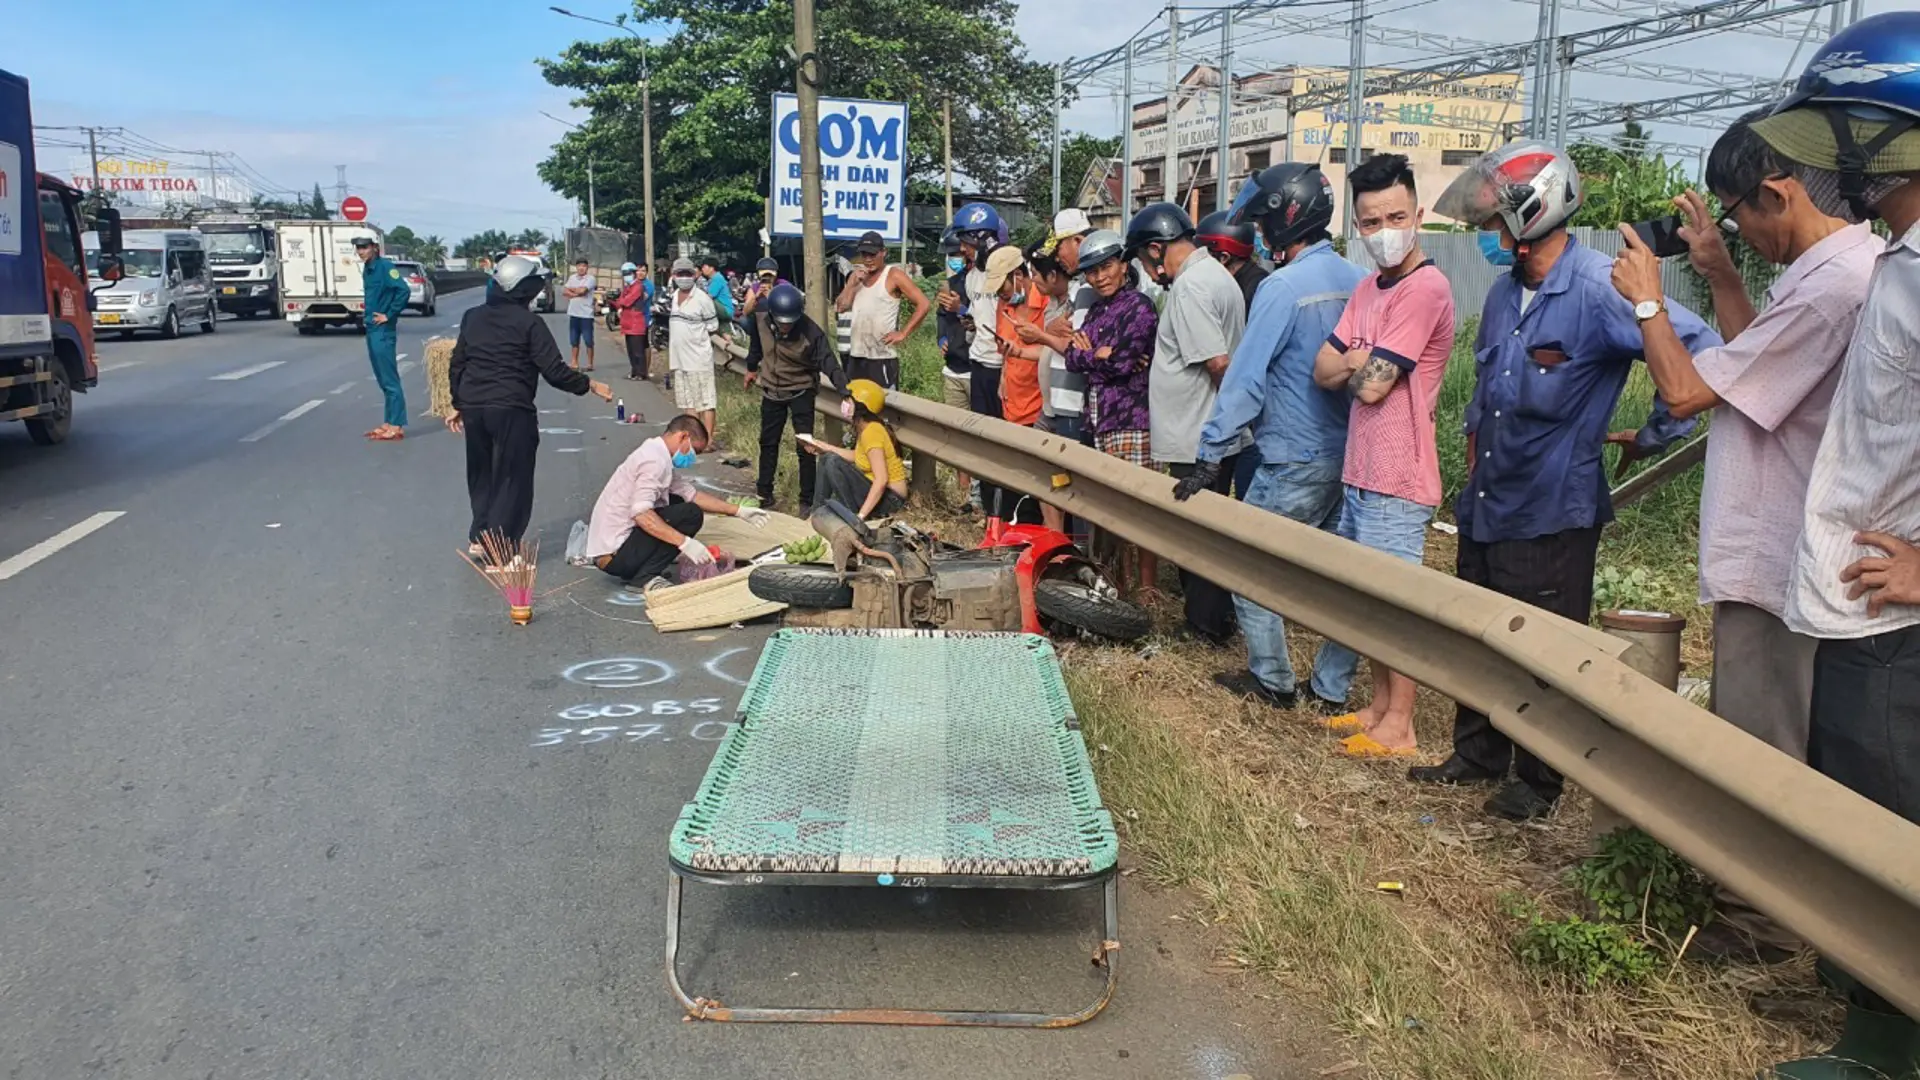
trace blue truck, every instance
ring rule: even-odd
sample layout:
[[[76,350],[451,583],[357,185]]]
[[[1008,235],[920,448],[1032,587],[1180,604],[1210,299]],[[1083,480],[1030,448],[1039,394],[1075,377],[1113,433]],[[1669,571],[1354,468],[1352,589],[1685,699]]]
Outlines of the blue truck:
[[[91,314],[92,304],[82,240],[81,191],[36,170],[28,81],[0,69],[0,421],[23,421],[33,441],[44,446],[64,442],[71,428],[74,394],[96,386],[98,378]],[[95,218],[101,241],[100,270],[103,281],[119,278],[120,221],[117,211],[102,209]]]

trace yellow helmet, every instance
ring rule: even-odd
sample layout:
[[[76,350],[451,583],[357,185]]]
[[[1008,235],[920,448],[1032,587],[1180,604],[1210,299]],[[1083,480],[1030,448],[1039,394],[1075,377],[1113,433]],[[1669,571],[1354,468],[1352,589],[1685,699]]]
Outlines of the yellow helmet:
[[[863,379],[856,379],[848,382],[848,395],[857,403],[875,415],[882,413],[885,402],[885,390],[874,381]]]

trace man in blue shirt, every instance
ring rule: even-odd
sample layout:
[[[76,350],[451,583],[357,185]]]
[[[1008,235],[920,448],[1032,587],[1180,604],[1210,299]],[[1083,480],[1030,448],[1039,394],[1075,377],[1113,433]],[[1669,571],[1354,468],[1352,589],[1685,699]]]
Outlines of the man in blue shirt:
[[[713,300],[720,319],[721,333],[725,333],[734,318],[734,304],[732,290],[724,274],[720,273],[716,256],[709,255],[703,258],[699,266],[700,273],[705,279],[706,291]]]
[[[1241,434],[1251,425],[1260,464],[1245,497],[1248,503],[1331,533],[1336,530],[1343,500],[1342,476],[1349,410],[1346,392],[1319,390],[1313,379],[1314,361],[1364,272],[1333,251],[1328,230],[1333,214],[1332,187],[1316,165],[1289,163],[1269,167],[1242,188],[1228,219],[1256,223],[1280,267],[1257,288],[1245,334],[1232,356],[1213,411],[1201,435],[1194,471],[1175,487],[1175,498],[1184,499],[1214,483],[1223,462],[1239,451]],[[1217,676],[1225,688],[1289,709],[1297,700],[1296,677],[1289,659],[1283,618],[1242,598],[1234,597],[1236,616],[1247,643],[1249,673]],[[1322,648],[1309,687],[1322,712],[1342,713],[1358,659],[1349,649]]]
[[[367,433],[368,438],[383,441],[395,441],[403,438],[407,414],[397,363],[397,325],[410,300],[410,287],[393,263],[380,255],[378,242],[373,237],[364,236],[354,239],[355,254],[363,261],[363,323],[369,356],[375,379],[385,398],[383,424]]]
[[[1481,226],[1481,251],[1493,265],[1513,265],[1513,273],[1495,282],[1486,299],[1475,349],[1477,382],[1464,419],[1470,473],[1454,507],[1460,536],[1456,576],[1586,625],[1590,619],[1599,530],[1613,517],[1601,449],[1610,442],[1621,446],[1623,466],[1690,433],[1695,423],[1675,420],[1657,397],[1644,429],[1609,436],[1609,422],[1633,364],[1644,352],[1640,323],[1665,313],[1690,354],[1723,342],[1700,318],[1671,300],[1632,307],[1611,286],[1612,259],[1573,240],[1565,227],[1582,202],[1578,170],[1565,151],[1523,140],[1486,155],[1452,184],[1435,205],[1436,213]],[[1562,777],[1495,728],[1487,716],[1462,704],[1457,708],[1453,754],[1444,764],[1410,769],[1410,780],[1439,783],[1502,782],[1511,763],[1517,776],[1486,802],[1487,812],[1522,821],[1549,813],[1561,793]]]

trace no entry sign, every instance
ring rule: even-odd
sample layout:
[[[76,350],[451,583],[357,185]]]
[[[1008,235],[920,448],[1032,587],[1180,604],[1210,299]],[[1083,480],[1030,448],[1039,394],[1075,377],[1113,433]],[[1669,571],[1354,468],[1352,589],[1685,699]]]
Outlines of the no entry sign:
[[[358,196],[349,196],[342,201],[339,211],[346,220],[356,222],[364,221],[368,215],[368,207],[365,201]]]

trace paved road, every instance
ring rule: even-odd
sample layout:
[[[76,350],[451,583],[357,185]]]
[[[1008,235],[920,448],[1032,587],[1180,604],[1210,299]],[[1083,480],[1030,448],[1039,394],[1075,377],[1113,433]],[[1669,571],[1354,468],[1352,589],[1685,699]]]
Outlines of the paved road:
[[[380,411],[358,336],[297,337],[285,324],[223,320],[216,335],[104,344],[100,389],[81,398],[70,443],[34,448],[19,425],[0,426],[0,823],[0,1072],[9,1077],[239,1078],[856,1077],[1200,1077],[1293,1075],[1254,1014],[1218,1004],[1200,947],[1168,918],[1170,903],[1128,888],[1119,1001],[1094,1025],[1059,1033],[687,1025],[663,988],[664,838],[731,714],[765,628],[663,637],[598,573],[544,602],[531,629],[510,629],[499,601],[455,557],[466,522],[459,439],[424,421],[399,445],[364,442]],[[737,1004],[899,1004],[1070,1008],[1092,996],[1095,897],[692,888],[686,937],[690,986]],[[569,522],[584,514],[609,469],[652,427],[616,427],[606,406],[545,391],[536,527],[547,542],[543,588],[584,576],[560,561]],[[428,332],[448,330],[479,294],[460,293],[401,328],[411,409],[425,407],[420,351]],[[664,420],[666,402],[619,382],[630,404]]]

